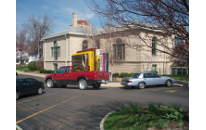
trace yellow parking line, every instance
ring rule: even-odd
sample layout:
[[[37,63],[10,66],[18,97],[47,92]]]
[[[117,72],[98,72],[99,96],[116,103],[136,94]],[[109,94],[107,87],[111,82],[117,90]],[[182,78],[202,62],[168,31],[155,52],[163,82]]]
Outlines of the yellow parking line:
[[[78,96],[74,96],[74,97],[68,99],[64,101],[50,107],[35,113],[23,119],[16,122],[17,125],[19,123],[34,116],[48,110],[63,103],[64,103],[77,97]]]
[[[167,90],[166,92],[172,93],[178,90]]]
[[[44,95],[46,96],[42,96],[35,98],[30,99],[20,102],[19,102],[15,104],[19,104],[29,101],[40,98],[45,97],[56,93],[50,93],[52,94]],[[59,92],[55,92],[57,93]]]

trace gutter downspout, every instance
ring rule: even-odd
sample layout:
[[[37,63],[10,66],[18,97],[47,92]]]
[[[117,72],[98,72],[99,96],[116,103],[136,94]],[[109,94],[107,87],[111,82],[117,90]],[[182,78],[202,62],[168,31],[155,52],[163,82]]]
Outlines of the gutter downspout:
[[[66,43],[66,56],[65,65],[67,66],[68,53],[68,46],[67,37],[65,33]]]

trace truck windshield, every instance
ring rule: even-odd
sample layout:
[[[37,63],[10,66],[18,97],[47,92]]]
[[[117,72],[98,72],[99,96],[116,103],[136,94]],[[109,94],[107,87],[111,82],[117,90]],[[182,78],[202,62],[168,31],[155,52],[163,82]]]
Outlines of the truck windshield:
[[[138,78],[140,75],[140,73],[135,73],[135,74],[131,76],[134,78]]]

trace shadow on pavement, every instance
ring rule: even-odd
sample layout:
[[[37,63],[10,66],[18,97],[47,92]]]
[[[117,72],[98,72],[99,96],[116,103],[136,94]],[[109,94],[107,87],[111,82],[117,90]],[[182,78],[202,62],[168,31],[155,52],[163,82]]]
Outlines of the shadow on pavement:
[[[74,126],[76,126],[78,127],[74,129],[94,130],[94,129],[98,130],[101,121],[109,112],[126,107],[132,106],[145,105],[153,104],[158,105],[158,104],[165,105],[176,105],[178,107],[184,107],[189,108],[189,106],[181,106],[181,104],[169,104],[171,103],[164,104],[156,102],[155,103],[153,102],[143,103],[145,104],[131,102],[125,101],[127,102],[117,101],[113,101],[111,102],[105,102],[105,103],[101,105],[97,105],[87,106],[86,107],[82,109],[78,109],[79,115],[81,115],[81,118],[74,118]]]

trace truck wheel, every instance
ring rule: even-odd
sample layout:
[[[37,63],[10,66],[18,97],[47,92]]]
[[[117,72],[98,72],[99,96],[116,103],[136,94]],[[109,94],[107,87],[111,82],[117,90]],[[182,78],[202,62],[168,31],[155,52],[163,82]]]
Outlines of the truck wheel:
[[[51,79],[47,79],[46,84],[47,87],[49,88],[53,88],[54,86],[53,81]]]
[[[82,79],[81,78],[78,82],[79,89],[82,90],[86,90],[88,87],[86,80]]]
[[[95,83],[97,84],[93,84],[92,87],[95,89],[99,89],[99,88],[101,85],[101,83]]]

